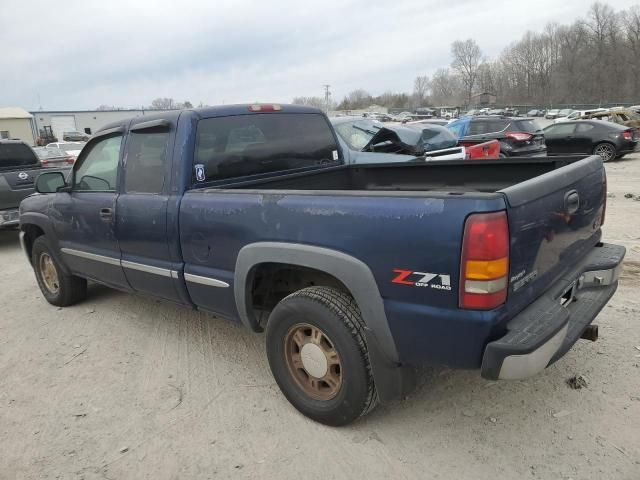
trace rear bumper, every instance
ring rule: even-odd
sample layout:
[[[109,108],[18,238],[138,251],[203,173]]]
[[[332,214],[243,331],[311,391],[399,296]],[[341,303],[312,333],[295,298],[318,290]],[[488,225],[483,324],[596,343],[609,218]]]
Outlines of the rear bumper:
[[[599,244],[586,259],[565,275],[546,293],[507,324],[508,333],[503,337],[486,345],[480,373],[484,378],[493,380],[504,379],[523,379],[533,376],[563,356],[575,343],[616,291],[618,284],[618,276],[625,253],[625,247],[609,244]],[[563,296],[566,303],[561,303]]]

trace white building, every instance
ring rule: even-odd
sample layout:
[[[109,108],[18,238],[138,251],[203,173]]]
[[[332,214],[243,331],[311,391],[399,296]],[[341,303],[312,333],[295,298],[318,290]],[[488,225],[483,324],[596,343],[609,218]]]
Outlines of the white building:
[[[51,127],[53,134],[57,137],[59,141],[63,141],[63,132],[77,131],[91,135],[107,124],[113,122],[130,118],[159,113],[164,110],[90,110],[88,111],[35,111],[31,112],[34,122],[37,135],[47,126]]]

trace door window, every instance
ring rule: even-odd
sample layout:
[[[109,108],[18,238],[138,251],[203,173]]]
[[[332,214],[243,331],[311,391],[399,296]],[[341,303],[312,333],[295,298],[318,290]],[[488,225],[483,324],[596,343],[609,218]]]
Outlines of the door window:
[[[596,128],[592,125],[587,123],[581,123],[576,126],[576,132],[579,133],[586,133]]]
[[[125,170],[125,193],[145,193],[158,194],[162,192],[164,184],[166,155],[169,132],[132,132],[127,143],[127,152]]]
[[[575,125],[571,123],[560,123],[552,126],[548,128],[545,132],[546,135],[556,135],[558,136],[569,135],[573,133]]]
[[[75,181],[73,189],[76,191],[115,191],[116,187],[117,170],[121,146],[122,136],[117,135],[100,140],[91,146],[89,151],[81,162],[75,173]]]

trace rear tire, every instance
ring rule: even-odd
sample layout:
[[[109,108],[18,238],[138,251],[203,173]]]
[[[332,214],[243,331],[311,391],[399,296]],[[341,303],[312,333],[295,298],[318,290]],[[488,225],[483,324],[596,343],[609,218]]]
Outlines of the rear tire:
[[[87,292],[87,280],[73,275],[66,275],[52,253],[52,249],[46,236],[40,236],[34,241],[32,249],[32,264],[38,284],[43,295],[48,302],[53,305],[63,307],[72,305],[86,298]]]
[[[350,295],[332,288],[317,286],[306,288],[293,293],[278,303],[271,314],[267,325],[266,340],[267,355],[272,373],[281,390],[290,403],[304,415],[318,422],[332,426],[346,425],[373,410],[378,400],[368,355],[364,332],[364,326],[358,306]]]
[[[594,147],[593,154],[601,157],[603,162],[608,162],[608,161],[616,158],[616,149],[614,145],[610,143],[606,142],[601,142]]]

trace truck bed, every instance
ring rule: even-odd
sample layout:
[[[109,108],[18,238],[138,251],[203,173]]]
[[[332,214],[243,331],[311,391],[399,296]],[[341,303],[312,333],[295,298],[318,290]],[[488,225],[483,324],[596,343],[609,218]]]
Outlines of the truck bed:
[[[507,159],[474,161],[445,161],[424,163],[419,161],[399,164],[341,165],[334,167],[288,174],[270,178],[245,179],[232,183],[226,182],[218,186],[208,187],[203,190],[216,189],[323,191],[337,191],[430,192],[440,192],[445,194],[476,193],[494,193],[552,171],[585,157],[544,157],[520,159]]]

